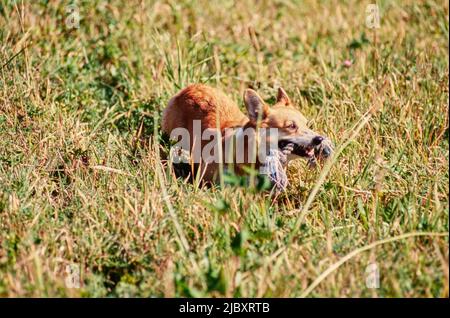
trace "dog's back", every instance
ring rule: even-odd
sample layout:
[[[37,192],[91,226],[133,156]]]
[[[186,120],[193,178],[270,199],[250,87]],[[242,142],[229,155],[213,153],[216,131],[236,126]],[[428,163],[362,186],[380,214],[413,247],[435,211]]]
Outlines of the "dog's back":
[[[233,101],[220,90],[201,84],[194,84],[188,86],[182,90],[170,100],[163,113],[162,122],[162,131],[169,135],[173,129],[181,127],[188,129],[191,134],[194,120],[200,120],[202,131],[208,128],[218,128],[221,130],[228,127],[243,126],[249,119],[244,115]]]

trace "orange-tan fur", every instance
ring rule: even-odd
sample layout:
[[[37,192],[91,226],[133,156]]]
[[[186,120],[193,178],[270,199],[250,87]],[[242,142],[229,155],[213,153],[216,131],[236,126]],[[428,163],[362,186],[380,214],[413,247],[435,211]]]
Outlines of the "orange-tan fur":
[[[235,102],[218,89],[202,84],[193,84],[185,88],[171,98],[163,113],[162,122],[162,131],[169,135],[173,129],[180,127],[187,128],[192,135],[193,125],[193,120],[201,120],[201,127],[202,131],[209,128],[215,129],[219,128],[223,134],[225,128],[238,127],[255,127],[258,122],[258,127],[273,128],[278,128],[280,138],[294,138],[302,136],[317,136],[307,126],[307,120],[292,104],[284,89],[279,88],[276,105],[269,107],[254,90],[247,89],[244,94],[244,101],[249,116],[244,115]],[[210,164],[205,166],[203,181],[213,181],[217,174],[218,164]],[[208,141],[197,141],[190,139],[190,150],[200,142],[202,149]],[[250,146],[246,143],[246,148]]]
[[[191,131],[193,120],[201,120],[203,130],[207,128],[217,128],[216,117],[220,118],[220,129],[222,130],[227,127],[242,126],[248,121],[248,117],[244,115],[233,101],[221,91],[215,88],[200,84],[193,84],[182,90],[170,100],[163,113],[162,127],[163,131],[169,134],[174,128],[183,127]]]

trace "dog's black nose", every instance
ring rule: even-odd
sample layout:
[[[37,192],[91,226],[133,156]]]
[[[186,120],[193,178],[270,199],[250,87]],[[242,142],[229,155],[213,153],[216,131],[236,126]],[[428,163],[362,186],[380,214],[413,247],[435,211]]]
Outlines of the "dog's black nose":
[[[312,145],[315,146],[320,145],[324,139],[325,138],[321,136],[317,136],[313,138],[312,141]]]

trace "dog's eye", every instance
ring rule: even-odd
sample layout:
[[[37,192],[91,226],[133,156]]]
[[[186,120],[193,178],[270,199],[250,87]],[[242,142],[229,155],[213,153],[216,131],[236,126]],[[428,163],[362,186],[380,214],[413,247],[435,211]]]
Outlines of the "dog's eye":
[[[291,122],[288,126],[289,129],[296,130],[298,128],[296,124],[293,122]]]

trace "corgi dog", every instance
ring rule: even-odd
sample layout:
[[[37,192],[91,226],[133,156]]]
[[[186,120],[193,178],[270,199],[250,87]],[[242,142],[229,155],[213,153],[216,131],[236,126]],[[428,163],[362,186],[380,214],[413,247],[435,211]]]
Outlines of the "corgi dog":
[[[221,164],[224,170],[232,170],[239,175],[246,173],[245,167],[251,165],[255,168],[263,168],[265,162],[269,162],[269,154],[274,154],[279,163],[284,168],[290,160],[297,158],[305,158],[312,164],[318,159],[328,158],[332,152],[332,145],[328,138],[308,128],[308,121],[291,101],[284,89],[279,87],[275,105],[269,106],[253,89],[246,89],[243,98],[247,112],[247,116],[239,109],[238,105],[220,90],[203,84],[192,84],[183,89],[170,99],[162,115],[162,131],[179,144],[173,148],[185,154],[183,163],[189,167],[191,177],[199,173],[203,182],[217,182]]]

